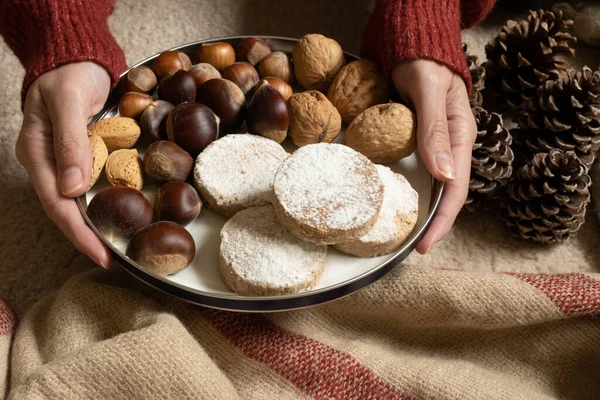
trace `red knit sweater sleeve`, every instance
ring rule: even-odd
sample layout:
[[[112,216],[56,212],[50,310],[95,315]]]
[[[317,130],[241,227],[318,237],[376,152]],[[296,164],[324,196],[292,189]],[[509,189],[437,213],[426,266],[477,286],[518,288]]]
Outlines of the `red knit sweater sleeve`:
[[[22,89],[23,100],[29,87],[37,77],[50,70],[65,64],[80,61],[93,61],[104,67],[109,72],[114,86],[118,80],[119,75],[126,67],[124,55],[108,28],[107,19],[114,9],[114,0],[0,0],[0,33],[8,45],[19,59],[26,71]]]
[[[462,76],[470,89],[471,83],[470,76],[462,50],[460,30],[473,25],[482,20],[494,5],[494,0],[378,0],[364,35],[361,55],[378,62],[383,72],[389,76],[394,66],[403,61],[424,58],[444,64]]]

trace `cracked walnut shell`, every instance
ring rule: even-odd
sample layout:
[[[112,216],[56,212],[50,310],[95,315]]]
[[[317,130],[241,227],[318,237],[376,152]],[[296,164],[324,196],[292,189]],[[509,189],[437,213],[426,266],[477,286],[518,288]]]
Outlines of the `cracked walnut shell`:
[[[375,62],[366,59],[362,59],[351,62],[342,68],[330,86],[327,97],[340,113],[343,121],[349,124],[355,118],[363,111],[368,108],[375,105],[384,103],[389,100],[389,89],[387,81],[379,72],[379,70]]]
[[[403,105],[396,103],[387,103],[370,107],[357,116],[347,129],[344,135],[344,144],[363,154],[375,163],[390,163],[395,162],[411,154],[416,149],[416,116],[412,111]]]
[[[338,73],[345,63],[344,53],[340,45],[334,40],[319,34],[309,34],[302,37],[293,49],[292,56],[294,64],[294,70],[297,81],[307,90],[316,90],[325,91]]]
[[[293,94],[289,101],[290,122],[289,133],[294,143],[300,147],[309,144],[325,142],[330,143],[337,137],[341,129],[341,117],[338,111],[325,96],[321,92],[314,90]]]

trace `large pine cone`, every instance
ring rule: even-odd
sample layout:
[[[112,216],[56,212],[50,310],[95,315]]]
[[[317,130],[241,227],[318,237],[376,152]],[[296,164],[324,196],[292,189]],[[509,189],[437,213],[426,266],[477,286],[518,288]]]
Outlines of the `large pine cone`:
[[[508,130],[504,127],[501,115],[494,113],[489,113],[480,106],[473,109],[477,125],[477,137],[473,147],[469,191],[464,207],[468,211],[474,211],[479,208],[488,209],[491,201],[496,198],[500,189],[512,175],[512,164],[514,156],[510,146],[512,142],[512,137]]]
[[[553,148],[564,150],[574,150],[589,169],[600,146],[600,73],[585,66],[581,72],[572,71],[564,72],[555,80],[548,80],[537,89],[537,95],[526,103],[526,110],[520,114],[518,120],[520,128],[528,128],[525,143],[532,152],[546,152]]]
[[[586,207],[590,200],[589,188],[591,180],[579,158],[572,152],[563,152],[559,150],[552,150],[548,153],[539,153],[534,156],[531,162],[519,169],[514,180],[509,183],[505,220],[512,234],[523,238],[545,243],[560,242],[577,233],[579,229],[585,220]]]
[[[463,43],[463,51],[465,55],[467,61],[467,65],[470,73],[472,84],[472,92],[470,102],[471,107],[481,106],[483,102],[482,92],[485,87],[485,68],[478,61],[478,57],[474,55],[468,54],[468,47],[466,43]]]
[[[486,88],[495,95],[503,99],[509,105],[514,108],[518,108],[535,95],[536,87],[548,79],[556,79],[560,72],[567,69],[569,59],[573,57],[575,52],[573,46],[577,40],[569,31],[572,24],[572,20],[563,19],[562,12],[556,14],[549,11],[539,10],[531,11],[526,21],[518,21],[509,20],[499,35],[490,41],[485,48],[487,59],[485,66],[486,70]]]

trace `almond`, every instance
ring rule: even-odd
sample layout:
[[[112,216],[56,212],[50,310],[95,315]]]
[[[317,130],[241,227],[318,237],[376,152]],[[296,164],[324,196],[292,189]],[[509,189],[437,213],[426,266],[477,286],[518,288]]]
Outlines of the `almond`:
[[[135,149],[121,149],[115,151],[109,155],[105,165],[107,179],[112,186],[124,186],[140,190],[142,189],[143,185],[142,163],[137,150]]]
[[[140,128],[134,119],[126,117],[111,117],[99,121],[88,129],[88,136],[96,135],[102,138],[107,148],[109,153],[121,149],[128,149],[133,147],[136,143],[141,133]]]
[[[92,173],[90,183],[88,190],[96,183],[100,176],[105,165],[106,161],[108,157],[108,151],[106,146],[103,140],[100,136],[96,135],[90,135],[89,140],[93,159],[92,168]]]

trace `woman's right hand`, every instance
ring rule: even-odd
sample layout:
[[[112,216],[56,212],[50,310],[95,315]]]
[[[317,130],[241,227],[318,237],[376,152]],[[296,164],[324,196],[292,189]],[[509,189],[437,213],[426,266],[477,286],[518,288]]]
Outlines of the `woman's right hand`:
[[[93,116],[100,111],[108,96],[111,83],[110,76],[104,68],[92,62],[79,62],[61,66],[38,77],[28,89],[24,106],[24,117],[15,152],[18,160],[27,170],[44,210],[51,219],[71,241],[79,251],[87,255],[96,263],[106,268],[111,265],[111,254],[103,243],[87,225],[73,198],[86,192],[90,182],[92,166],[92,156],[87,133],[87,125]]]

